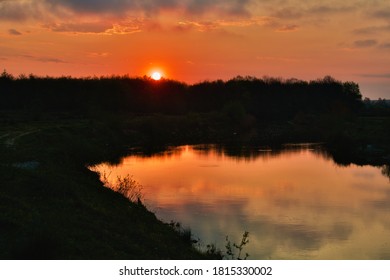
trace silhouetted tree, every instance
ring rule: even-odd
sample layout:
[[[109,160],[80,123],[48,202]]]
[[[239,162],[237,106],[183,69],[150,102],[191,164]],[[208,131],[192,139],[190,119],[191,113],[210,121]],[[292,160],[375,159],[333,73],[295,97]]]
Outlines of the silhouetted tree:
[[[230,118],[236,119],[248,115],[263,120],[278,119],[282,120],[293,119],[296,115],[315,114],[336,114],[345,115],[357,113],[363,106],[359,86],[353,82],[340,82],[329,76],[309,82],[296,79],[284,80],[280,78],[265,77],[259,78],[249,76],[245,77],[238,76],[227,81],[218,80],[214,81],[206,81],[192,85],[188,85],[177,81],[166,79],[155,81],[147,77],[139,78],[132,78],[128,76],[120,76],[76,78],[65,76],[56,78],[31,75],[27,76],[23,75],[16,78],[4,71],[0,76],[0,110],[25,110],[45,112],[68,112],[76,114],[86,114],[90,112],[119,112],[143,114],[158,113],[175,115],[193,112],[220,112]]]

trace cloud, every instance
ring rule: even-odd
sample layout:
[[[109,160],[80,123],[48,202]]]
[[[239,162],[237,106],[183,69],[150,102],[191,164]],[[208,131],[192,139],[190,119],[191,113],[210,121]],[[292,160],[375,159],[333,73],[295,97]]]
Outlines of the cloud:
[[[296,6],[290,6],[281,8],[271,13],[271,16],[276,17],[280,19],[288,19],[286,20],[294,19],[298,19],[312,17],[316,18],[320,16],[328,16],[332,14],[344,13],[353,12],[356,8],[352,6],[342,6],[338,7],[322,5],[322,6],[301,7],[294,5]]]
[[[382,43],[379,47],[379,48],[386,49],[390,49],[390,43]]]
[[[304,11],[299,9],[299,10],[295,8],[289,7],[285,8],[283,8],[273,13],[272,14],[273,17],[275,17],[283,19],[298,19],[303,17],[304,15]]]
[[[232,20],[225,20],[203,21],[181,21],[175,25],[174,30],[179,31],[185,31],[196,30],[201,32],[210,31],[218,29],[225,27],[241,27],[256,26],[254,25],[261,26],[268,26],[271,19],[267,17],[261,17],[257,18],[240,19]]]
[[[104,18],[96,20],[79,20],[81,21],[74,20],[70,21],[44,24],[43,27],[49,29],[54,32],[84,33],[105,34],[129,34],[139,32],[143,30],[155,30],[160,28],[158,23],[152,20],[140,18],[126,19],[119,21],[115,22],[109,18],[105,19]]]
[[[321,5],[305,4],[304,6],[300,1],[299,3],[293,2],[289,2],[288,6],[286,1],[277,6],[278,8],[271,7],[269,8],[271,20],[269,26],[273,28],[278,32],[283,32],[294,31],[298,30],[299,26],[311,26],[326,22],[331,18],[337,15],[342,15],[350,13],[356,9],[354,6]]]
[[[356,7],[354,6],[342,6],[338,7],[332,6],[327,6],[323,5],[321,6],[315,6],[311,8],[309,8],[307,12],[310,14],[319,15],[327,15],[341,13],[347,13],[356,10]]]
[[[109,0],[111,1],[103,0],[45,0],[49,5],[58,8],[64,8],[72,11],[76,13],[99,14],[113,14],[119,16],[126,14],[128,12],[137,12],[141,11],[147,13],[156,13],[162,10],[167,9],[174,9],[180,7],[180,3],[183,1],[175,0]]]
[[[143,28],[155,29],[159,27],[155,16],[166,10],[178,12],[183,18],[191,22],[196,15],[200,21],[207,17],[209,21],[214,21],[223,17],[227,19],[246,18],[250,18],[250,13],[247,6],[254,0],[182,0],[113,0],[109,1],[105,0],[29,0],[31,1],[18,0],[8,1],[4,0],[0,1],[0,21],[7,21],[20,22],[29,20],[38,22],[42,26],[56,32],[97,33],[114,33],[126,34],[140,31],[140,25],[135,28],[133,23],[123,22],[133,18],[154,19],[154,23],[142,25]],[[201,24],[203,29],[207,29],[207,25]]]
[[[256,60],[265,61],[284,62],[282,63],[289,62],[298,62],[301,60],[297,58],[287,57],[281,57],[263,56],[258,56],[257,55]]]
[[[17,0],[9,1],[3,0],[5,1],[0,1],[0,20],[4,21],[24,21],[30,19],[39,19],[43,17],[44,3],[45,1],[34,0],[30,1],[23,1]]]
[[[267,244],[268,249],[262,248],[269,252],[261,252],[260,258],[266,258],[275,255],[276,258],[280,258],[279,251],[281,246],[288,248],[292,252],[300,251],[303,254],[310,254],[310,252],[322,250],[323,247],[327,245],[327,240],[340,241],[348,240],[354,231],[353,225],[347,223],[335,221],[322,228],[307,224],[293,223],[285,223],[271,220],[264,218],[258,218],[256,221],[251,223],[250,227],[257,230],[255,236],[263,241]]]
[[[48,63],[69,63],[65,61],[57,58],[42,56],[36,56],[24,54],[25,55],[18,55],[18,57],[22,57],[27,59],[41,62]]]
[[[390,20],[390,8],[386,8],[388,9],[382,9],[375,11],[372,13],[372,17],[379,18],[383,19]]]
[[[15,29],[9,29],[8,32],[10,35],[14,35],[19,36],[17,35],[21,35],[23,34]]]
[[[109,1],[105,0],[44,0],[46,7],[57,10],[65,9],[77,14],[85,14],[104,15],[109,14],[119,16],[124,16],[129,13],[141,12],[147,15],[150,15],[158,13],[164,10],[180,10],[192,14],[198,14],[215,13],[227,15],[242,16],[250,15],[249,14],[247,6],[253,0],[216,0],[212,1],[208,0],[142,0],[113,0]]]
[[[230,20],[226,20],[204,21],[182,21],[177,24],[175,28],[180,31],[186,31],[195,29],[199,31],[209,31],[224,27],[232,27],[230,26],[239,27],[245,27],[249,26],[258,25],[262,26],[268,23],[268,19],[264,18],[260,18],[256,19],[248,19]]]
[[[196,29],[197,30],[201,32],[211,31],[216,29],[220,27],[220,25],[216,22],[210,22],[204,21],[206,22],[187,21],[181,21],[183,22],[179,22],[175,27],[175,30],[180,31],[188,31]]]
[[[292,24],[287,24],[289,25],[285,25],[280,27],[275,30],[278,32],[290,32],[297,31],[299,27],[298,25]]]
[[[354,46],[358,48],[366,48],[374,46],[378,44],[377,40],[372,39],[369,39],[365,40],[358,40],[354,42]]]
[[[265,18],[262,23],[263,24],[258,24],[265,27],[270,28],[277,32],[291,32],[296,31],[300,28],[299,27],[297,24],[289,23],[284,23],[284,21],[277,18]]]
[[[109,14],[121,17],[131,13],[135,13],[140,12],[148,15],[157,13],[164,10],[180,10],[190,14],[219,14],[235,16],[249,16],[248,5],[254,0],[216,0],[212,1],[208,0],[119,0],[113,0],[109,1],[105,0],[33,0],[29,1],[17,0],[12,1],[0,1],[0,19],[4,19],[17,21],[31,18],[35,18],[44,14],[59,14],[65,12],[82,15],[86,14],[91,15],[105,15]]]
[[[390,79],[390,73],[370,73],[368,74],[361,74],[358,76],[369,78],[381,78]]]
[[[211,13],[209,12],[220,13],[225,15],[238,16],[249,16],[250,12],[248,10],[248,4],[250,4],[251,0],[217,0],[213,1],[207,0],[190,0],[186,1],[180,1],[184,3],[184,9],[189,13],[202,14]]]
[[[222,26],[229,26],[244,27],[257,25],[260,26],[265,26],[269,24],[272,20],[272,18],[268,17],[257,17],[255,18],[246,19],[232,20],[218,20],[218,24]]]
[[[96,58],[97,57],[101,58],[103,57],[107,57],[111,55],[110,53],[106,52],[90,52],[86,54],[88,55],[87,56]]]
[[[49,63],[68,63],[65,61],[60,59],[49,57],[37,57],[35,60],[42,62]]]
[[[156,16],[165,11],[178,13],[182,22],[190,22],[219,21],[223,19],[230,21],[249,20],[256,16],[272,18],[277,24],[268,24],[277,31],[294,31],[308,22],[326,20],[332,15],[336,14],[349,13],[357,9],[356,5],[346,4],[327,3],[323,5],[313,4],[304,4],[300,1],[268,0],[259,1],[251,0],[109,0],[0,0],[0,21],[11,21],[18,22],[30,20],[57,32],[98,33],[117,33],[126,34],[141,31],[137,29],[122,23],[129,18],[153,18],[158,27]],[[207,26],[198,27],[187,24],[177,26],[176,30],[188,30],[197,28],[205,31]],[[389,10],[379,10],[372,13],[378,17],[385,17]],[[224,25],[220,21],[218,26]],[[145,24],[142,28],[146,28]]]
[[[360,28],[353,30],[353,33],[359,35],[366,35],[375,34],[383,32],[390,32],[390,25],[383,25],[381,26],[372,26]]]

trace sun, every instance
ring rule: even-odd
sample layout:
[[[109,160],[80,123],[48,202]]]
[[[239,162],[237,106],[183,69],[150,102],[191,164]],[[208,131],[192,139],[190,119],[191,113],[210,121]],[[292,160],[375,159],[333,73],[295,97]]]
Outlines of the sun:
[[[159,72],[153,72],[151,76],[152,79],[157,81],[161,79],[162,77],[161,73]]]

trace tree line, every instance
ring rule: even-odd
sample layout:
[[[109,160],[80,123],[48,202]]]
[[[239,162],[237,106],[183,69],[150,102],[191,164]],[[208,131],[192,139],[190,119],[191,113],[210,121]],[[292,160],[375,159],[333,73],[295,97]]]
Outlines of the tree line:
[[[364,106],[358,84],[349,81],[345,82],[339,81],[329,76],[316,80],[308,81],[267,77],[259,78],[249,76],[245,77],[238,76],[226,81],[219,80],[202,82],[191,85],[166,78],[156,82],[148,77],[110,76],[81,78],[67,77],[41,77],[33,75],[15,77],[4,71],[0,76],[0,110],[21,110],[52,113],[61,112],[83,115],[90,112],[116,112],[140,114],[149,114],[154,113],[174,115],[180,115],[190,113],[204,113],[220,111],[235,117],[244,114],[263,119],[291,119],[300,114],[327,114],[348,115],[358,113]]]

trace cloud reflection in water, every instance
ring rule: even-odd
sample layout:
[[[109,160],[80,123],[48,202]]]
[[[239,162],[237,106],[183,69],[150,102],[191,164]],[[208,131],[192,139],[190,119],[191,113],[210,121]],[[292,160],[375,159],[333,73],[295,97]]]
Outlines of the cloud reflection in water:
[[[160,218],[168,222],[172,220],[179,221],[190,228],[204,243],[215,243],[219,248],[224,248],[225,236],[229,234],[229,239],[238,242],[245,229],[250,232],[248,249],[252,259],[373,259],[390,258],[390,186],[388,178],[383,176],[380,169],[369,166],[358,166],[338,167],[322,150],[307,146],[298,146],[278,151],[271,151],[266,149],[244,150],[225,149],[214,146],[182,146],[169,151],[146,157],[135,155],[125,158],[120,166],[99,165],[98,170],[110,170],[112,178],[129,174],[142,184],[147,206]]]

